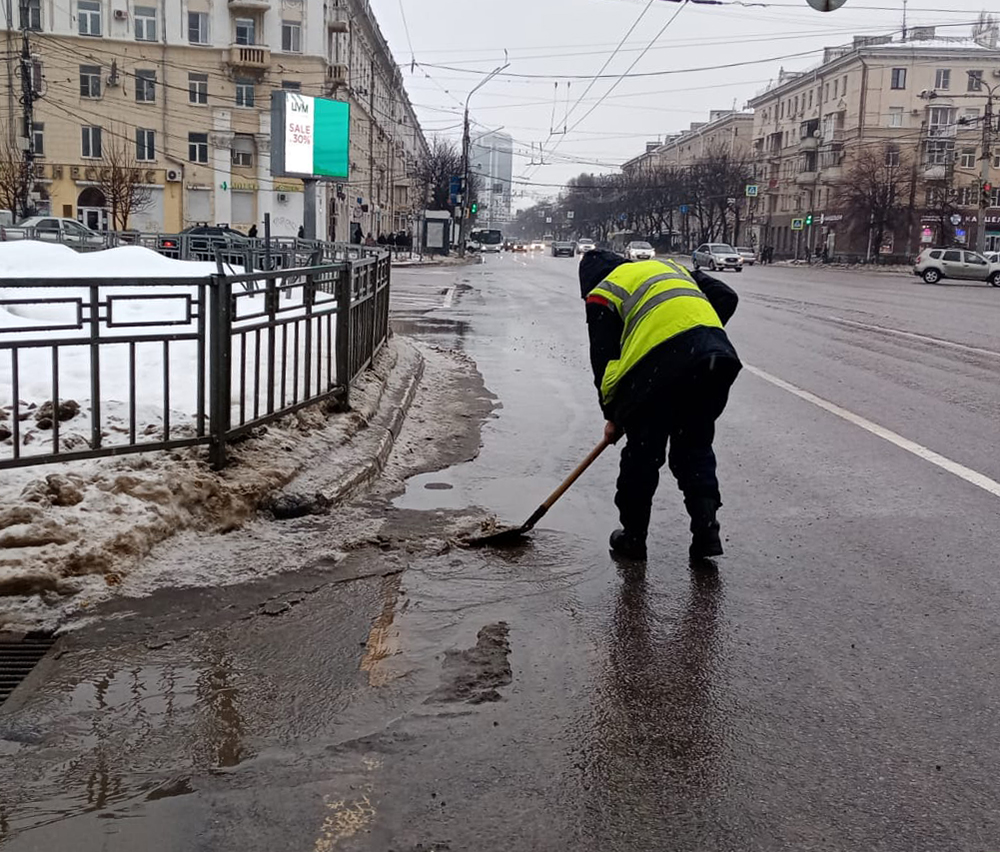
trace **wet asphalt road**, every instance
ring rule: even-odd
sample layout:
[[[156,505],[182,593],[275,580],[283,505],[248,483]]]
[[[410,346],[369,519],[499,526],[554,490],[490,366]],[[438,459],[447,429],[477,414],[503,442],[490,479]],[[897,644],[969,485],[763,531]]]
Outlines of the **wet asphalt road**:
[[[997,640],[998,542],[1000,291],[978,286],[925,286],[914,278],[778,268],[727,275],[742,297],[729,331],[747,365],[717,431],[726,555],[716,573],[691,570],[682,502],[668,474],[657,498],[646,573],[621,572],[607,555],[617,450],[601,459],[546,518],[530,545],[509,553],[417,550],[372,582],[324,587],[280,619],[262,623],[224,616],[236,593],[208,593],[189,610],[219,613],[215,634],[199,643],[200,663],[146,661],[133,650],[96,648],[81,657],[97,693],[54,686],[35,704],[0,719],[0,758],[39,779],[65,777],[65,797],[0,807],[0,837],[10,849],[279,850],[699,850],[991,850],[1000,848]],[[521,522],[600,437],[601,420],[589,374],[583,313],[571,259],[501,256],[474,267],[397,272],[394,286],[396,329],[433,345],[460,349],[474,360],[501,407],[485,422],[477,460],[417,477],[384,513],[388,535],[413,536],[472,506],[488,507],[505,520]],[[161,703],[145,714],[136,687],[180,703],[176,723]],[[59,725],[63,737],[54,743],[45,726]]]

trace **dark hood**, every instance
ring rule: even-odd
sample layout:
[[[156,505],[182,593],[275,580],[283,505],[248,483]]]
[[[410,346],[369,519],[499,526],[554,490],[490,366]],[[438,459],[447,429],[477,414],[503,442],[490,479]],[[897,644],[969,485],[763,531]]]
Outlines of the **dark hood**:
[[[612,251],[597,249],[585,252],[580,262],[579,269],[579,278],[581,289],[581,297],[586,299],[587,295],[611,273],[615,268],[630,261]]]

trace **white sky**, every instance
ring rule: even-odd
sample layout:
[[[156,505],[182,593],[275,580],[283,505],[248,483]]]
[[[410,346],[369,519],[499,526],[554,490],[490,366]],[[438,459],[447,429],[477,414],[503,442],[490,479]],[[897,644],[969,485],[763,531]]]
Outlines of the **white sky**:
[[[502,126],[515,140],[514,174],[516,207],[528,206],[538,198],[554,195],[565,180],[583,171],[609,172],[644,149],[645,143],[704,119],[710,109],[742,108],[747,100],[765,88],[781,67],[795,71],[816,65],[823,47],[849,42],[853,35],[885,34],[902,28],[903,0],[848,0],[841,10],[824,14],[811,9],[805,0],[768,0],[718,7],[651,0],[370,0],[374,12],[405,77],[407,90],[428,137],[439,134],[458,140],[461,136],[461,114],[466,95],[492,69],[503,64],[505,48],[511,63],[505,74],[543,75],[539,78],[497,77],[478,91],[470,102],[475,133]],[[980,10],[1000,14],[1000,0],[908,0],[909,25],[939,25],[938,35],[967,36]],[[676,13],[675,19],[630,73],[672,72],[658,76],[625,78],[588,117],[588,112]],[[596,81],[584,100],[576,104],[617,44],[648,6],[644,16],[604,73],[613,77]],[[531,143],[545,147],[545,165],[531,165]],[[755,62],[724,70],[685,71],[689,68]],[[568,108],[567,134],[549,132],[562,129]],[[411,58],[420,64],[411,71]]]

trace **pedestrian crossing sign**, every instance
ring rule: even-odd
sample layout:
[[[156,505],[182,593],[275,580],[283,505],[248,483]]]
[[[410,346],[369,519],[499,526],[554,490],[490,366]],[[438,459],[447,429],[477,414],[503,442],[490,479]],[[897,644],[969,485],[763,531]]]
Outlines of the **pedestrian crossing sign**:
[[[759,186],[755,184],[747,184],[745,191],[747,197],[757,197],[759,193]]]
[[[792,219],[791,226],[791,231],[800,231],[804,230],[804,219],[800,218]]]

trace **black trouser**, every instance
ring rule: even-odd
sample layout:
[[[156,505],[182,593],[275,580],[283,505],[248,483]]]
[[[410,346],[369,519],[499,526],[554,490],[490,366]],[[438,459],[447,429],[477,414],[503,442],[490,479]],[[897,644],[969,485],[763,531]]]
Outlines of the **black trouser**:
[[[721,505],[713,446],[715,422],[727,405],[729,390],[739,370],[739,364],[727,361],[701,365],[692,375],[651,392],[634,407],[623,426],[627,441],[622,453],[615,501],[620,513],[621,523],[627,533],[641,540],[645,539],[649,526],[652,501],[659,482],[659,472],[667,458],[667,447],[669,442],[669,465],[688,506],[703,497]]]

